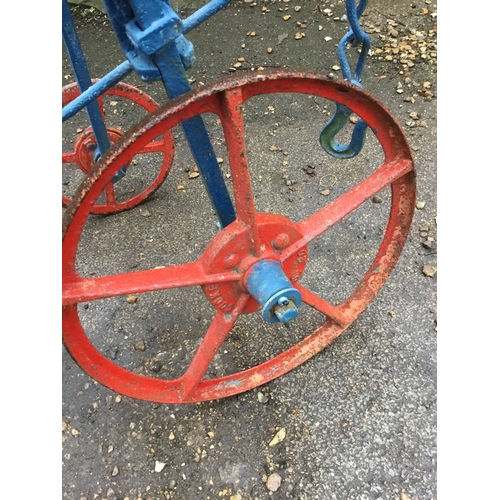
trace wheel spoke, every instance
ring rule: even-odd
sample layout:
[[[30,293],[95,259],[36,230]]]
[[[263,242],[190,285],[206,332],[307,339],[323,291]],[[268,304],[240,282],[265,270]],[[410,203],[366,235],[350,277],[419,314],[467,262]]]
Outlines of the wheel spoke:
[[[243,102],[241,89],[237,88],[221,93],[219,101],[221,112],[221,121],[228,151],[229,162],[234,190],[236,214],[239,220],[249,228],[249,235],[252,251],[257,257],[260,253],[260,248],[258,234],[255,221],[255,210],[254,201],[245,142],[244,125],[242,110]]]
[[[151,142],[138,152],[137,154],[146,154],[150,153],[159,152],[164,153],[165,151],[166,144],[164,140],[157,140],[159,141],[155,141]]]
[[[218,310],[207,332],[190,365],[184,375],[180,378],[182,398],[183,401],[189,400],[190,396],[195,392],[199,385],[201,380],[209,367],[216,353],[230,332],[242,310],[251,296],[247,294],[242,294],[239,298],[233,310],[229,313]]]
[[[91,278],[81,278],[75,275],[63,283],[63,306],[66,305],[135,293],[140,293],[149,291],[226,282],[237,281],[241,276],[232,272],[213,274],[206,274],[200,261],[187,264],[114,275]]]
[[[113,182],[112,184],[111,182],[106,185],[105,190],[106,200],[107,204],[112,205],[116,204],[116,199],[114,187]]]
[[[307,304],[333,321],[342,328],[347,327],[352,321],[345,316],[341,307],[335,306],[329,303],[306,288],[296,282],[294,286],[302,295],[303,302]]]
[[[76,163],[77,160],[75,152],[71,152],[73,153],[63,153],[62,156],[62,162],[63,164],[70,163]]]
[[[413,166],[412,162],[407,159],[400,159],[393,162],[385,164],[363,181],[335,200],[309,217],[297,224],[298,229],[305,236],[284,250],[281,257],[281,261],[284,261],[301,248],[305,246],[323,233],[360,206],[367,200],[385,187],[391,184],[405,174],[412,170]]]

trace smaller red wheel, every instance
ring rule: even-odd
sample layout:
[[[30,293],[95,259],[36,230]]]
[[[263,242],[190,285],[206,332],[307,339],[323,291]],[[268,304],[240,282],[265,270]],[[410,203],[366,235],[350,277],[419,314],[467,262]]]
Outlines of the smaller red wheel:
[[[171,132],[167,131],[156,140],[148,144],[124,165],[128,174],[132,171],[135,178],[142,176],[139,187],[129,185],[122,181],[108,183],[101,199],[96,202],[91,212],[95,214],[107,214],[120,212],[134,207],[143,202],[161,186],[171,168],[174,151],[174,144]],[[70,195],[66,192],[68,184],[80,183],[83,179],[82,175],[77,176],[75,170],[69,166],[75,164],[79,172],[87,175],[95,164],[94,155],[97,145],[95,136],[91,126],[83,130],[79,129],[71,151],[62,153],[63,173],[63,187],[62,204],[66,208],[71,201]],[[110,142],[115,144],[124,134],[119,128],[110,126],[114,114],[106,111],[103,96],[125,99],[145,110],[148,114],[154,112],[159,106],[152,98],[140,90],[130,85],[120,82],[102,95],[98,100],[101,111],[106,121],[106,128]],[[62,106],[64,107],[80,95],[79,88],[75,82],[62,88]],[[162,155],[161,161],[154,153]],[[116,102],[110,102],[116,106]]]

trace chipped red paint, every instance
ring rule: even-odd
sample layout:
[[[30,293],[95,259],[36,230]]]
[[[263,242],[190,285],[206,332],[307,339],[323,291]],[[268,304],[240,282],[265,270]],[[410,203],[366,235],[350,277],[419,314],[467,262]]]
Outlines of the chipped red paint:
[[[95,214],[105,214],[116,213],[136,206],[144,201],[159,188],[165,179],[171,167],[174,151],[174,142],[171,134],[168,130],[159,141],[145,145],[140,151],[136,151],[136,154],[145,154],[158,152],[163,154],[162,163],[157,175],[150,185],[140,193],[126,200],[118,202],[115,196],[114,184],[109,183],[105,190],[106,196],[106,202],[102,204],[95,204],[91,212]],[[95,136],[90,126],[81,133],[76,138],[72,152],[62,153],[62,164],[75,163],[81,171],[87,174],[94,165],[93,156],[93,149],[96,145]],[[144,108],[149,114],[160,107],[152,98],[140,90],[130,85],[121,82],[107,91],[103,95],[125,98]],[[81,94],[76,83],[72,83],[62,88],[62,103],[63,107]],[[123,132],[107,126],[108,137],[111,143],[115,142],[122,136]],[[71,201],[68,197],[62,196],[62,206],[67,207]],[[102,114],[105,118],[105,113],[102,96],[98,100]],[[129,167],[132,159],[124,164]],[[94,84],[98,80],[93,80]]]
[[[168,403],[183,403],[222,398],[243,392],[279,377],[310,358],[329,344],[345,330],[371,302],[384,284],[402,252],[412,221],[416,192],[413,158],[401,128],[386,108],[363,90],[342,81],[332,80],[321,74],[308,72],[273,71],[255,73],[227,78],[201,90],[191,92],[158,109],[123,136],[91,171],[76,193],[63,218],[63,342],[78,364],[93,378],[115,391],[137,399]],[[118,170],[157,136],[163,134],[186,119],[205,112],[217,113],[221,119],[228,149],[238,219],[217,234],[198,260],[189,264],[98,278],[81,278],[75,270],[76,250],[82,229],[95,201]],[[316,95],[346,105],[372,128],[385,153],[384,164],[365,180],[303,221],[295,223],[280,215],[255,213],[243,131],[242,105],[251,96],[277,92],[296,92]],[[201,345],[184,375],[174,380],[161,380],[133,373],[120,367],[105,357],[91,344],[78,317],[77,304],[99,298],[161,289],[200,285],[217,311]],[[253,264],[264,259],[276,259],[303,298],[303,302],[325,315],[324,323],[298,344],[267,361],[250,369],[219,378],[203,379],[208,367],[239,315],[255,311],[257,302],[246,292],[246,274]],[[307,264],[307,245],[383,188],[390,185],[392,193],[391,211],[385,235],[373,263],[349,298],[339,305],[332,305],[301,284],[300,278]]]

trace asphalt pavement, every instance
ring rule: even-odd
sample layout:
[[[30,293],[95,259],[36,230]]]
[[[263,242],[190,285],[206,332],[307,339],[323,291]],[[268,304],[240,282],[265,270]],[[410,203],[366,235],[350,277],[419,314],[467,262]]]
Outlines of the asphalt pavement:
[[[436,190],[437,12],[434,1],[371,1],[362,19],[362,27],[371,35],[372,49],[363,73],[362,86],[391,111],[403,128],[416,162],[417,203],[409,236],[396,267],[376,298],[342,335],[313,358],[288,373],[260,387],[223,399],[191,404],[161,404],[122,396],[93,380],[62,348],[62,498],[72,500],[174,500],[237,499],[429,500],[437,498],[437,349],[437,194]],[[279,213],[298,223],[362,181],[383,162],[382,150],[371,131],[359,156],[348,160],[333,160],[318,145],[319,134],[335,110],[335,104],[320,97],[294,94],[257,96],[245,106],[245,133],[257,211]],[[344,2],[288,1],[234,2],[186,36],[194,44],[196,61],[188,72],[193,88],[201,89],[223,77],[274,68],[310,70],[341,79],[336,45],[347,29]],[[78,250],[77,269],[82,275],[96,276],[190,262],[199,256],[218,232],[215,216],[180,127],[172,129],[176,153],[166,181],[143,204],[115,215],[90,215]],[[175,378],[187,367],[216,311],[199,287],[190,287],[89,302],[79,310],[81,321],[97,349],[121,367],[152,377]],[[332,303],[345,301],[366,271],[381,244],[390,209],[390,189],[386,188],[308,246],[308,263],[300,282]],[[219,377],[262,362],[300,341],[322,322],[321,315],[306,308],[289,328],[266,324],[258,313],[242,316],[211,364],[209,376]],[[93,78],[100,78],[125,59],[104,14],[78,6],[73,14]],[[124,132],[148,114],[143,108],[118,95],[105,100],[108,124]],[[122,180],[115,189],[125,198],[143,190],[158,163],[154,153]],[[220,120],[208,114],[206,122],[224,177],[231,179]],[[163,104],[168,101],[161,83],[145,83],[133,74],[124,80]],[[86,126],[83,113],[63,126],[63,152],[72,148],[76,135]],[[63,168],[62,193],[70,199],[84,177],[70,168]],[[63,48],[62,85],[75,81]],[[285,436],[277,445],[269,446],[275,435]]]

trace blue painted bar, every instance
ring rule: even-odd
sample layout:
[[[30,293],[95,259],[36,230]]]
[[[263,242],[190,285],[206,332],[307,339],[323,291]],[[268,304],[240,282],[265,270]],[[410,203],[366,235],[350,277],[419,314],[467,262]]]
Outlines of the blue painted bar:
[[[97,82],[92,85],[79,96],[63,108],[62,113],[62,120],[63,122],[73,116],[90,103],[119,82],[126,76],[132,72],[133,72],[133,68],[129,61],[125,61]]]
[[[223,228],[236,220],[236,213],[221,171],[207,131],[201,116],[196,116],[182,123],[183,129],[196,162],[210,199]],[[191,90],[183,64],[175,43],[171,43],[156,53],[153,57],[163,77],[163,82],[170,98],[175,98]]]
[[[183,32],[184,34],[196,27],[221,9],[230,3],[233,0],[212,0],[209,2],[183,21]]]

